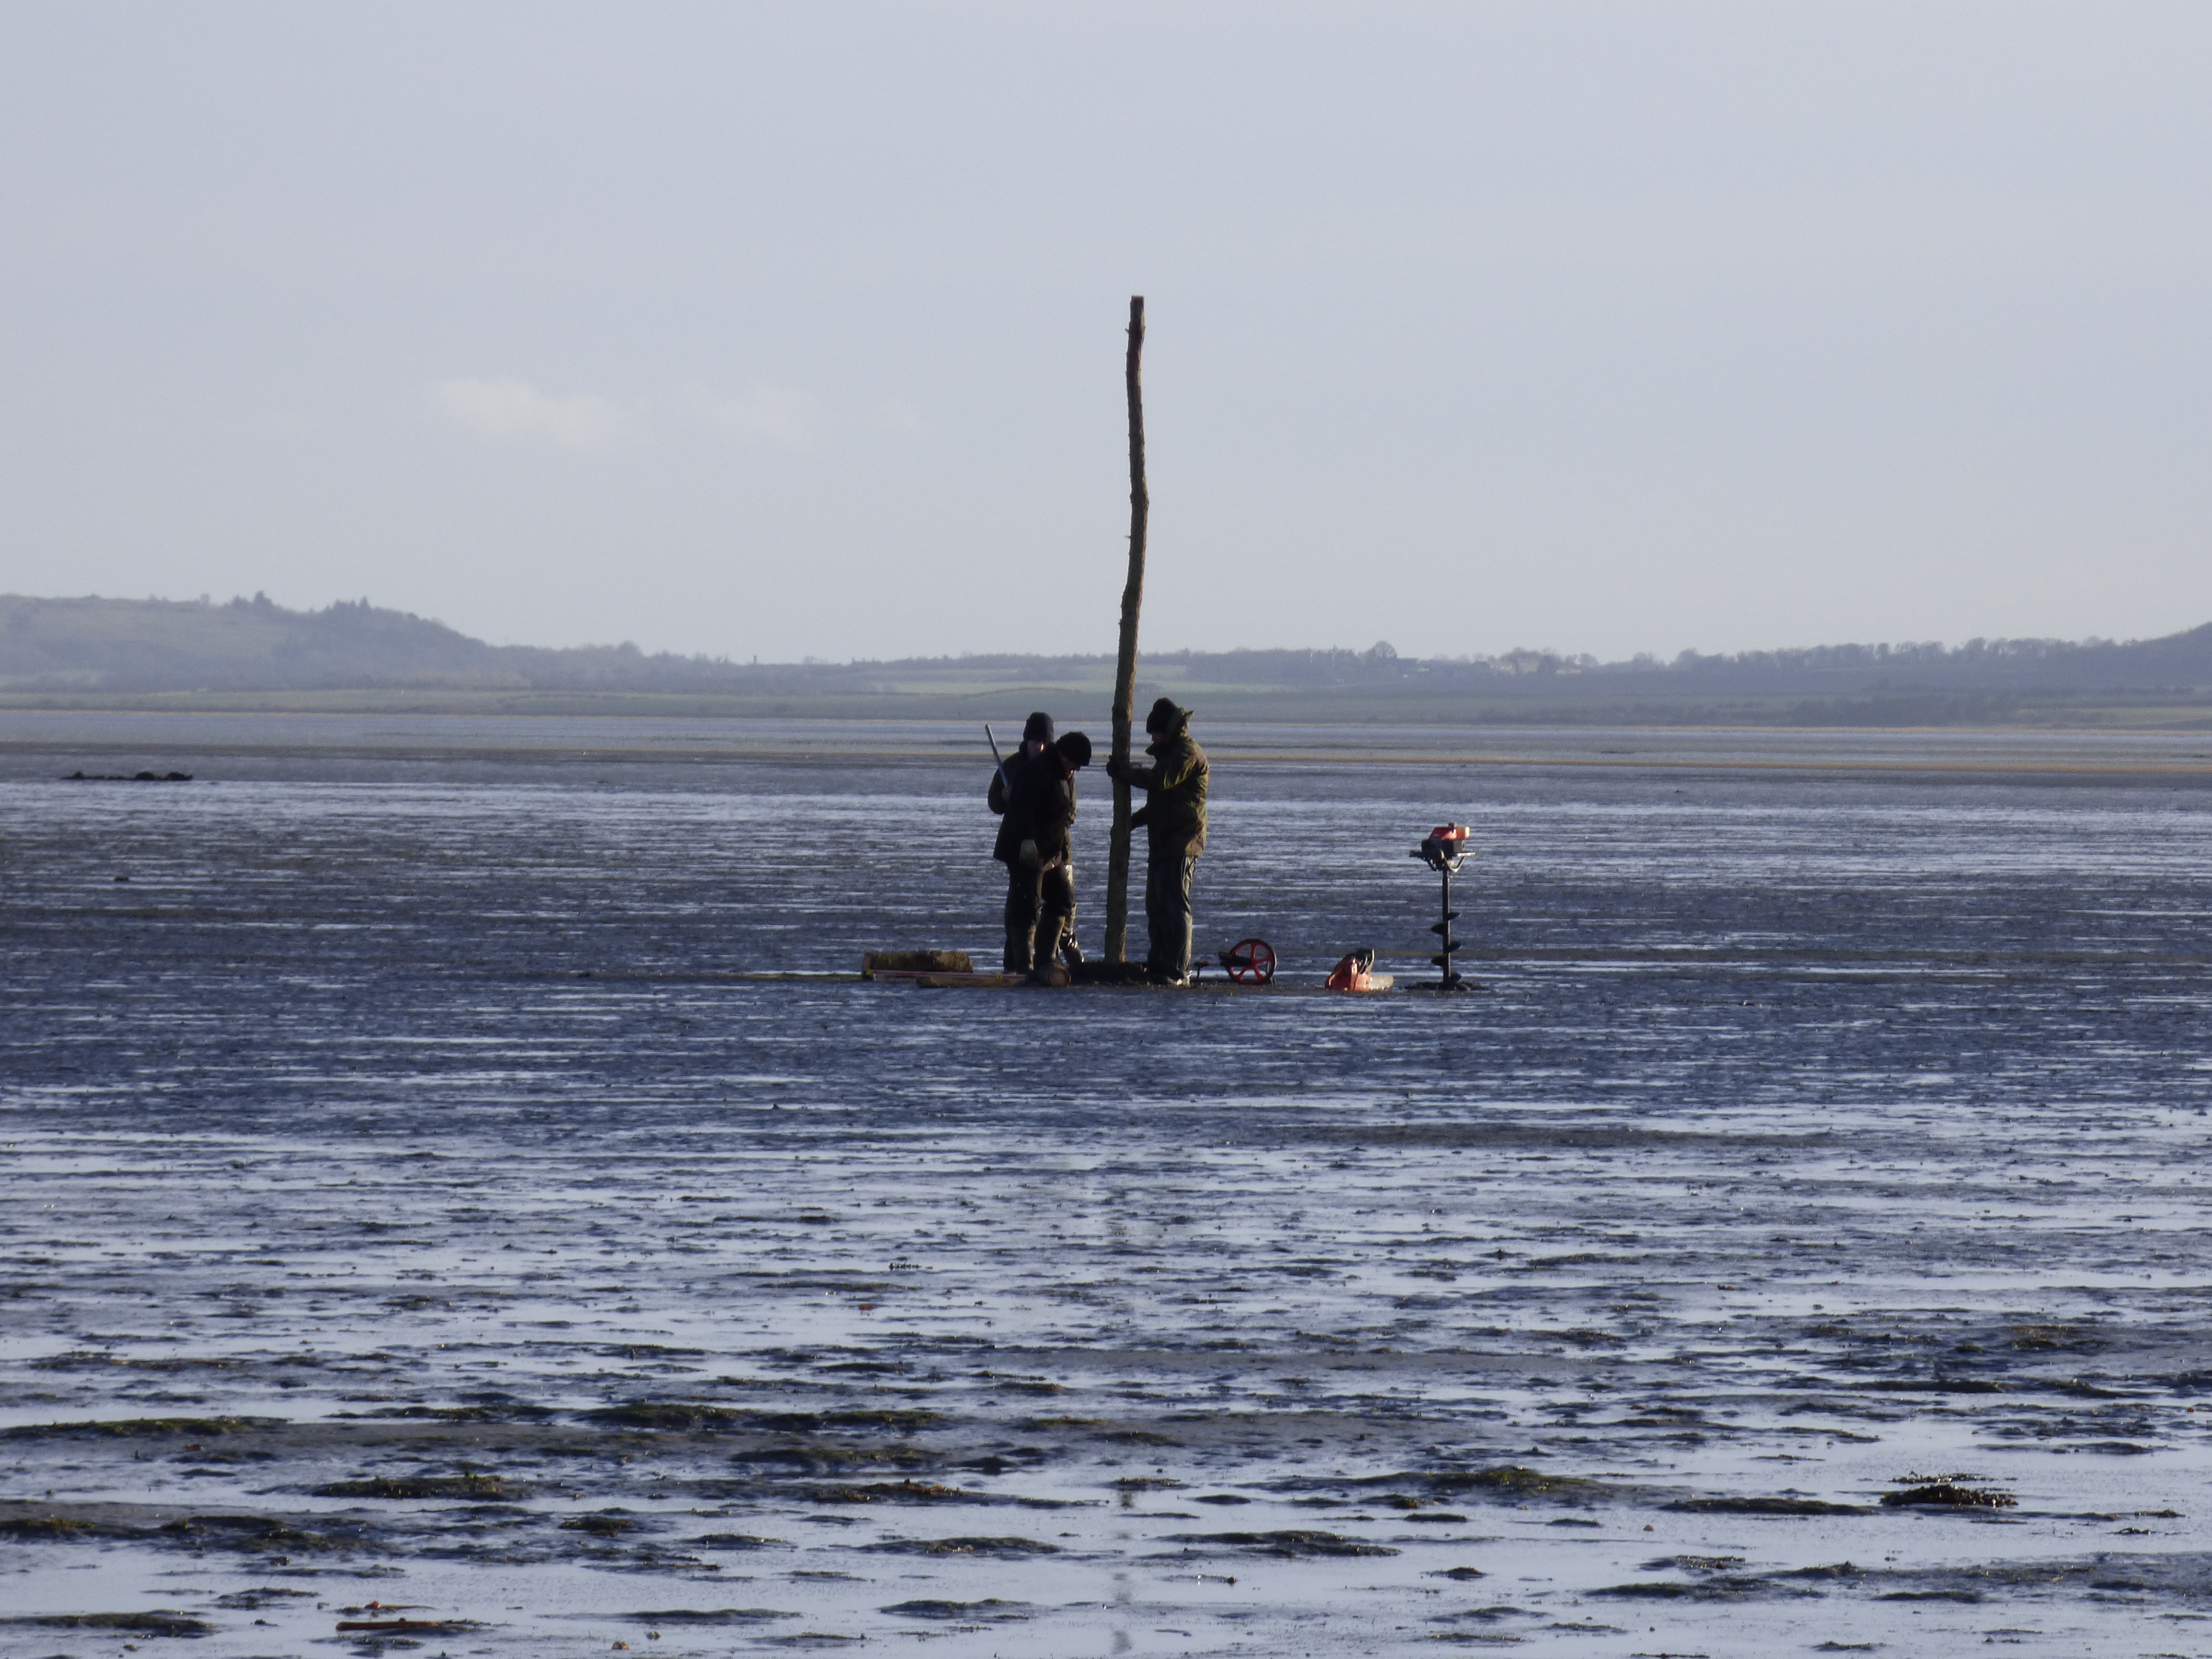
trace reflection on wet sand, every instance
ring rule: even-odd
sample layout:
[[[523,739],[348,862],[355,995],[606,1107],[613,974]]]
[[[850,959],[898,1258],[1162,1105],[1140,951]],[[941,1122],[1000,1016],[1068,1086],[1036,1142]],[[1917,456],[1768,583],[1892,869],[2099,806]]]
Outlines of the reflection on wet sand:
[[[197,1651],[719,1652],[949,1639],[957,1652],[1387,1652],[1443,1643],[1613,1655],[2002,1644],[2048,1653],[2186,1650],[2207,1596],[2204,1389],[2203,796],[2187,779],[1504,769],[1446,780],[1425,767],[1223,766],[1200,916],[1221,939],[1265,935],[1307,981],[1357,943],[1413,969],[1436,896],[1406,837],[1450,816],[1474,824],[1465,999],[941,990],[737,975],[852,968],[871,946],[989,947],[996,897],[964,772],[748,762],[595,788],[553,769],[484,783],[462,761],[378,782],[347,759],[258,783],[175,749],[195,784],[89,792],[51,775],[8,786],[4,1119],[0,1510],[9,1612],[40,1654],[194,1634]]]

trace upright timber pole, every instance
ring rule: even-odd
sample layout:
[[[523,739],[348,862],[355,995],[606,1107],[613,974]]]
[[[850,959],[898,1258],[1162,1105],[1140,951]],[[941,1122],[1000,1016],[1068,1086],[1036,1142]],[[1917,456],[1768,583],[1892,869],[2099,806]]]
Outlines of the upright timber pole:
[[[1121,602],[1116,675],[1112,710],[1113,757],[1126,769],[1131,758],[1136,650],[1145,565],[1149,501],[1146,481],[1140,366],[1144,332],[1144,299],[1135,295],[1130,300],[1125,374],[1128,418],[1131,518],[1127,579]],[[1131,788],[1125,778],[1115,781],[1103,948],[1104,961],[1117,963],[1125,961],[1131,834]]]

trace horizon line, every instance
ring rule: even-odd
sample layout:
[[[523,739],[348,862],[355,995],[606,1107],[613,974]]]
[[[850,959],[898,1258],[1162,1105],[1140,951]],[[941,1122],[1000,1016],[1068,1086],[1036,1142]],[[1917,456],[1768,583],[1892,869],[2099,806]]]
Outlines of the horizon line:
[[[1942,653],[2009,647],[2124,648],[2179,638],[2212,623],[2203,623],[2159,635],[2124,639],[2091,635],[2072,639],[2056,635],[1973,636],[1954,645],[1944,640],[1844,641],[1708,653],[1689,647],[1668,658],[1647,651],[1613,659],[1547,647],[1516,646],[1492,652],[1401,653],[1385,639],[1366,647],[1291,645],[1160,647],[1139,652],[1139,656],[1162,659],[1286,653],[1467,665],[1524,659],[1583,668],[1664,668],[1693,662],[1832,651]],[[210,610],[251,609],[307,618],[349,611],[379,612],[439,627],[490,650],[634,653],[645,658],[760,668],[848,667],[988,660],[1114,662],[1114,651],[1008,652],[973,650],[933,654],[855,656],[839,660],[811,655],[781,660],[740,659],[727,653],[647,649],[632,641],[559,646],[495,643],[437,618],[368,599],[334,599],[319,609],[289,607],[257,592],[218,601],[207,593],[182,599],[149,594],[143,599],[100,594],[51,595],[0,592],[0,604],[161,605]]]

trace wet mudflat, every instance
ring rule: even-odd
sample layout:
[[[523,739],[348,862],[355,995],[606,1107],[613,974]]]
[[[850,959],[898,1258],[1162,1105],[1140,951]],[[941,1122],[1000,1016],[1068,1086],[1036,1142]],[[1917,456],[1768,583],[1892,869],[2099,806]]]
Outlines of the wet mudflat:
[[[1606,738],[1395,733],[1379,766],[1274,732],[1224,734],[1215,836],[1199,877],[1202,944],[1265,935],[1305,986],[1355,945],[1418,976],[1436,892],[1406,849],[1445,817],[1475,826],[1468,997],[934,990],[747,975],[845,971],[871,946],[994,945],[981,776],[907,734],[624,747],[606,734],[262,748],[116,725],[0,749],[0,1652],[700,1654],[813,1647],[972,1653],[1390,1653],[1494,1645],[1598,1656],[1851,1651],[2212,1652],[2212,1264],[2206,1259],[2208,763],[2183,740],[1797,739],[1764,750]],[[1103,792],[1087,796],[1081,935],[1096,944]],[[61,782],[78,769],[191,771],[191,783]]]

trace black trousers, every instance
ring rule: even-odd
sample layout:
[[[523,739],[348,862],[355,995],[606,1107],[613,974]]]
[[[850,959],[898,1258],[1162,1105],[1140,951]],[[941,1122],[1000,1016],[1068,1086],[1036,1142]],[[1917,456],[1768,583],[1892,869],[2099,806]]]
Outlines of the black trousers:
[[[1191,971],[1193,945],[1192,883],[1196,860],[1195,855],[1169,854],[1148,859],[1145,900],[1148,939],[1147,968],[1158,974],[1184,978]]]
[[[1063,938],[1073,935],[1075,915],[1075,896],[1072,862],[1064,860],[1049,866],[1025,868],[1018,863],[1008,865],[1009,886],[1005,911],[1006,941],[1003,969],[1009,973],[1025,973],[1056,960]]]

